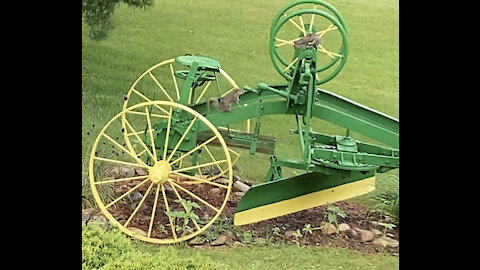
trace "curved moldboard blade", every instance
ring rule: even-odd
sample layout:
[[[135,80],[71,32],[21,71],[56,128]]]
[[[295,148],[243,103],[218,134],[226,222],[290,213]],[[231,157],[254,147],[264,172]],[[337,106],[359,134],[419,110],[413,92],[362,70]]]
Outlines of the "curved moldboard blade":
[[[234,225],[244,225],[296,212],[310,208],[362,195],[375,189],[375,171],[364,172],[352,171],[347,175],[328,175],[317,172],[312,172],[290,178],[264,183],[251,187],[242,198],[237,207],[234,217]]]

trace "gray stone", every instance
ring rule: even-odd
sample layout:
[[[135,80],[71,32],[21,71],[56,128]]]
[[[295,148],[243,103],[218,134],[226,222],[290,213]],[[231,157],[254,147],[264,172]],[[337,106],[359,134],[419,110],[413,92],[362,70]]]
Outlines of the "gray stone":
[[[357,231],[353,229],[349,229],[343,232],[350,238],[359,238],[359,235]]]
[[[337,232],[337,228],[333,224],[323,221],[322,222],[320,227],[320,231],[321,229],[323,235],[329,235],[333,234]]]
[[[344,232],[350,229],[350,226],[349,225],[345,223],[340,223],[342,224],[339,224],[338,228],[339,232]]]
[[[227,242],[228,238],[224,235],[220,235],[215,241],[210,242],[211,247],[212,246],[216,246],[223,245]]]
[[[375,237],[374,233],[368,230],[361,229],[357,228],[354,229],[359,233],[361,241],[363,242],[367,242],[372,241]]]
[[[146,169],[139,167],[135,167],[135,171],[138,176],[142,176],[150,174],[149,173]]]
[[[90,218],[97,213],[97,210],[93,208],[88,208],[86,209],[82,209],[82,222],[83,222],[87,223]]]
[[[399,243],[400,242],[396,240],[386,236],[381,236],[383,237],[377,238],[374,241],[373,239],[373,244],[377,246],[389,247],[394,248],[398,247]]]
[[[133,234],[143,236],[147,236],[147,233],[144,231],[138,228],[134,227],[129,227],[127,228],[133,232]]]
[[[238,241],[235,241],[232,245],[232,247],[240,247],[247,246],[245,244]]]
[[[262,237],[258,237],[254,239],[254,242],[258,244],[265,244],[266,240],[266,239]]]
[[[235,181],[233,184],[233,189],[237,191],[246,192],[250,189],[250,186],[246,185],[246,184],[240,181]]]
[[[192,239],[187,243],[190,245],[200,245],[204,244],[203,241],[200,240],[200,237],[196,236],[198,237],[196,237]]]

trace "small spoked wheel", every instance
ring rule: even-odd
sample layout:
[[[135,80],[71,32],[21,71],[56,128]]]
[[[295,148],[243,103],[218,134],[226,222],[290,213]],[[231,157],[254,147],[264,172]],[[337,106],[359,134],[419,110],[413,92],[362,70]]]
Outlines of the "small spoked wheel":
[[[227,203],[231,190],[233,173],[230,152],[220,132],[203,116],[189,107],[169,101],[150,101],[131,106],[119,113],[108,122],[97,137],[91,153],[89,168],[89,176],[92,192],[99,207],[109,221],[117,226],[127,235],[147,242],[165,244],[179,242],[195,237],[204,231],[217,219]],[[205,175],[212,168],[223,168],[223,178],[210,179]],[[209,134],[200,138],[196,133]],[[126,139],[130,141],[131,148],[127,147]]]
[[[334,16],[342,25],[347,33],[348,34],[347,28],[342,16],[335,7],[328,3],[324,1],[318,0],[299,0],[290,3],[286,5],[278,12],[273,21],[272,25],[270,29],[270,33],[271,35],[280,18],[289,16],[287,15],[293,12],[304,9],[309,9],[322,10]]]
[[[346,31],[343,24],[339,21],[340,15],[332,15],[325,11],[317,10],[316,6],[312,9],[304,9],[293,11],[288,14],[280,14],[272,26],[270,37],[270,56],[276,70],[287,80],[292,80],[292,68],[299,60],[294,51],[303,37],[310,36],[317,38],[320,41],[316,47],[316,83],[317,85],[327,82],[337,75],[341,70],[346,62],[348,54],[348,40]]]

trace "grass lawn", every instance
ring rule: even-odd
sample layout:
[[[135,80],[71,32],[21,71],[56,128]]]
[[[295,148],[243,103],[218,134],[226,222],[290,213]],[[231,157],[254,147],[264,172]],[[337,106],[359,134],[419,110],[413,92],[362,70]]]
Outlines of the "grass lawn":
[[[216,59],[239,86],[256,87],[257,83],[277,84],[286,82],[275,70],[270,60],[268,48],[270,25],[276,13],[291,0],[254,1],[250,0],[224,1],[206,0],[200,1],[188,0],[166,1],[156,0],[153,7],[143,11],[130,8],[122,4],[116,9],[113,18],[114,30],[106,40],[96,41],[88,39],[88,28],[82,24],[82,176],[83,194],[89,198],[88,175],[88,161],[94,140],[105,124],[122,109],[124,95],[133,83],[145,70],[164,60],[188,53],[204,55]],[[332,0],[328,2],[339,10],[347,24],[349,35],[349,59],[339,75],[320,87],[387,114],[399,119],[399,0]],[[349,251],[320,248],[303,248],[281,246],[270,248],[241,249],[234,252],[197,251],[217,260],[221,260],[240,269],[284,269],[291,269],[295,266],[305,266],[297,269],[398,269],[398,257],[355,254]],[[261,134],[275,136],[277,140],[276,155],[280,157],[300,158],[300,149],[297,136],[289,134],[289,129],[295,128],[295,117],[282,115],[265,117],[262,121]],[[269,164],[268,155],[258,154],[252,157],[245,150],[239,162],[244,172],[243,176],[258,183],[262,182]],[[313,119],[314,130],[326,134],[345,134],[345,129],[319,119]],[[387,175],[378,174],[377,184],[386,186],[396,184]],[[372,193],[353,199],[368,204]],[[376,143],[372,139],[353,133],[355,139]],[[185,257],[192,253],[192,249],[178,249]],[[386,173],[399,175],[399,169]]]

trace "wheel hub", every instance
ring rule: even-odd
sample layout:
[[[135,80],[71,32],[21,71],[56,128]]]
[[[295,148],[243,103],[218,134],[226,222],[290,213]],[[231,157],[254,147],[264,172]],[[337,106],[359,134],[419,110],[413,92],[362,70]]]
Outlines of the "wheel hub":
[[[168,162],[167,162],[163,160],[161,161],[157,161],[154,166],[149,169],[149,179],[153,182],[158,184],[162,184],[168,180],[171,170],[172,172],[171,167]]]

